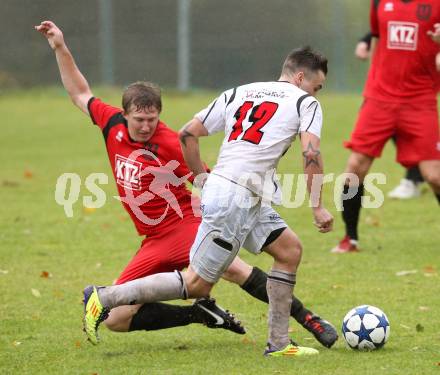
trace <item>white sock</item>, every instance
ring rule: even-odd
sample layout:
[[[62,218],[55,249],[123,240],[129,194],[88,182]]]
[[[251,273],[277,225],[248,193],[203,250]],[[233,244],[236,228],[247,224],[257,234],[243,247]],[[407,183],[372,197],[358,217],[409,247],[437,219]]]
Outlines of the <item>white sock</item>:
[[[292,295],[294,284],[295,284],[296,274],[272,269],[268,275],[267,284],[266,286],[269,299],[269,312],[268,323],[269,333],[268,342],[271,349],[280,350],[284,348],[290,343],[290,339],[288,335],[289,322],[292,300]]]
[[[123,284],[106,287],[98,289],[98,294],[101,301],[102,305],[108,308],[112,308],[123,305],[150,303],[153,302],[187,298],[187,291],[182,276],[178,270],[174,272],[161,273],[130,281]]]

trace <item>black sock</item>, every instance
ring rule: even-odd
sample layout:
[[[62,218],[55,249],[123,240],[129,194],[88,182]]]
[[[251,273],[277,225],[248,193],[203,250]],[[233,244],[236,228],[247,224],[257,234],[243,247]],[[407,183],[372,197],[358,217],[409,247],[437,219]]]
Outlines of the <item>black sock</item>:
[[[197,308],[193,305],[187,306],[182,306],[159,303],[147,303],[142,305],[133,317],[129,327],[129,331],[145,330],[150,331],[182,326],[185,326],[192,323],[203,323],[203,320]]]
[[[440,193],[436,193],[436,196],[439,204],[440,206]]]
[[[258,299],[263,302],[267,303],[269,302],[267,293],[266,288],[267,278],[267,274],[257,267],[253,267],[251,274],[241,287],[244,290],[252,296]],[[314,314],[305,308],[300,300],[293,296],[293,299],[291,309],[291,316],[301,324],[304,323],[307,314]]]
[[[349,190],[356,188],[357,190],[356,194],[352,198],[343,200],[343,208],[342,215],[345,225],[346,229],[346,233],[351,239],[358,240],[358,232],[357,230],[361,205],[361,198],[363,194],[364,190],[363,184],[360,184],[359,187],[350,187],[346,184],[344,186],[343,193],[344,195],[348,194]]]
[[[424,182],[424,179],[422,175],[418,166],[416,166],[414,167],[408,168],[406,173],[405,178],[411,181],[416,184],[423,182]]]

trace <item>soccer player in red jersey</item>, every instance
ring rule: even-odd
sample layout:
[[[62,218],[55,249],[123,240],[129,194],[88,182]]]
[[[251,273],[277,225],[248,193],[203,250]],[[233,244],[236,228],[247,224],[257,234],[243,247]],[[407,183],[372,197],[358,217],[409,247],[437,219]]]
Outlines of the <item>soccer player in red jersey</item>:
[[[407,169],[404,178],[402,178],[399,184],[387,194],[389,198],[400,199],[409,199],[419,197],[421,190],[421,186],[424,180],[417,165]],[[372,35],[369,31],[359,40],[355,48],[354,54],[359,59],[365,61],[370,58],[370,51]],[[437,66],[437,70],[440,71],[440,66]],[[440,52],[436,55],[440,56]]]
[[[91,118],[102,131],[117,187],[123,205],[133,220],[139,235],[146,236],[136,254],[117,279],[116,285],[157,273],[181,270],[189,265],[189,252],[201,220],[198,214],[199,202],[184,185],[187,180],[193,183],[193,178],[184,161],[177,133],[166,126],[159,118],[162,107],[160,88],[151,83],[139,82],[129,85],[124,91],[122,99],[122,110],[107,104],[94,97],[86,80],[77,67],[72,56],[65,43],[62,32],[53,22],[45,21],[35,28],[46,37],[56,56],[63,84],[74,104]],[[186,325],[192,323],[203,323],[212,328],[224,328],[239,333],[244,333],[243,328],[229,313],[218,307],[213,299],[200,299],[190,306],[179,306],[160,303],[154,303],[120,306],[112,310],[105,322],[108,328],[115,331],[153,330]],[[256,267],[252,267],[237,257],[222,277],[234,283],[256,298],[268,303],[266,287],[267,274]],[[294,297],[290,314],[308,330],[326,347],[332,347],[338,336],[333,326],[304,307],[300,300]],[[276,234],[268,233],[264,246],[274,240]]]
[[[372,62],[364,91],[364,102],[359,113],[357,123],[349,141],[344,144],[351,152],[345,172],[355,174],[359,181],[347,180],[343,192],[354,197],[343,201],[343,218],[346,229],[346,235],[332,251],[338,253],[358,251],[358,223],[363,192],[363,181],[375,158],[379,157],[386,142],[392,137],[396,139],[397,161],[405,167],[418,165],[425,180],[430,184],[440,204],[440,139],[436,96],[440,86],[440,76],[436,66],[436,57],[440,49],[440,2],[436,0],[390,0],[382,1],[372,0],[370,18],[372,36]]]

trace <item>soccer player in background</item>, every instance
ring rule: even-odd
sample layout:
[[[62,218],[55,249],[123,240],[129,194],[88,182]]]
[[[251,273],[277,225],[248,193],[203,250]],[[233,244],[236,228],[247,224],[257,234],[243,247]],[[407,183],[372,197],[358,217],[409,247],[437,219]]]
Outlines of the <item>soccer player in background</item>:
[[[436,66],[440,40],[440,2],[436,0],[411,1],[395,0],[381,1],[371,0],[370,18],[372,37],[372,61],[364,91],[364,102],[359,112],[358,119],[350,140],[345,144],[351,151],[345,172],[355,174],[359,180],[347,180],[344,186],[344,193],[353,192],[353,198],[343,200],[343,217],[346,232],[344,237],[331,252],[342,253],[358,251],[358,224],[363,192],[363,181],[375,158],[379,157],[386,142],[391,138],[395,137],[397,152],[397,161],[406,168],[418,165],[424,178],[431,186],[440,204],[440,143],[437,104],[437,95],[440,85],[440,76]]]
[[[417,165],[413,167],[407,168],[405,176],[395,188],[388,192],[388,197],[396,199],[409,199],[419,197],[421,192],[421,185],[424,181],[423,177]],[[368,32],[359,40],[355,48],[355,56],[359,59],[364,61],[370,59],[370,51],[372,35],[371,32]],[[436,69],[440,71],[440,65]]]
[[[304,159],[303,165],[311,200],[315,225],[320,233],[331,232],[334,217],[324,208],[321,198],[323,167],[320,151],[320,136],[322,124],[321,106],[314,96],[322,87],[327,73],[327,60],[307,47],[292,51],[284,62],[280,78],[276,81],[251,83],[224,92],[206,108],[200,112],[182,129],[180,137],[185,161],[195,175],[206,177],[199,151],[198,138],[223,131],[225,136],[216,165],[205,181],[199,181],[203,186],[201,203],[202,219],[195,241],[191,249],[190,264],[186,272],[160,273],[120,285],[97,288],[93,286],[85,288],[86,295],[93,290],[85,305],[85,329],[88,336],[95,337],[98,321],[95,307],[99,307],[99,315],[107,310],[133,301],[137,303],[193,297],[207,296],[224,271],[233,261],[241,246],[255,254],[265,252],[274,258],[273,266],[267,278],[267,293],[269,297],[269,314],[268,318],[269,334],[265,356],[293,356],[318,354],[316,349],[299,346],[290,340],[288,333],[288,325],[297,270],[302,254],[302,246],[297,236],[272,207],[270,203],[281,204],[280,189],[276,176],[276,168],[281,157],[288,149],[296,136],[300,136]]]
[[[191,203],[191,193],[185,186],[186,177],[193,183],[193,178],[183,158],[177,134],[158,119],[162,106],[160,88],[151,83],[139,82],[129,85],[124,91],[122,99],[123,110],[109,105],[94,97],[86,80],[77,67],[72,56],[65,43],[61,30],[52,21],[45,21],[35,28],[45,36],[55,53],[63,84],[73,102],[81,111],[90,116],[92,120],[102,131],[106,143],[107,151],[122,202],[140,235],[146,236],[136,254],[117,279],[116,285],[160,272],[171,272],[185,268],[189,263],[189,251],[201,220],[192,209],[199,206],[198,200]],[[160,303],[129,304],[113,309],[105,322],[108,328],[114,331],[154,330],[186,325],[192,323],[202,323],[211,328],[224,328],[242,334],[244,330],[230,314],[218,307],[212,298],[199,299],[192,306],[179,306]],[[237,257],[224,274],[224,278],[241,286],[244,290],[257,299],[268,302],[266,288],[267,274],[256,267],[252,267]],[[303,306],[300,300],[294,298],[290,314],[304,327],[311,332],[322,345],[331,347],[338,336],[333,326]],[[92,343],[97,344],[97,337],[92,338]],[[159,220],[168,206],[167,214]],[[144,195],[144,200],[135,202]]]

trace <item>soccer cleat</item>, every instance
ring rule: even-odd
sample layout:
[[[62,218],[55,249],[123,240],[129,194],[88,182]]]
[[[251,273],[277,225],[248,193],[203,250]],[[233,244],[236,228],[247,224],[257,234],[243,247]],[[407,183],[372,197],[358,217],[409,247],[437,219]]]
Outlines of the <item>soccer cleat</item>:
[[[332,249],[331,250],[332,253],[347,253],[358,252],[360,251],[358,247],[358,241],[356,240],[351,239],[350,237],[346,235],[339,243],[339,244]]]
[[[303,323],[303,327],[313,334],[316,339],[324,346],[329,348],[338,340],[338,335],[336,329],[327,321],[322,319],[316,315],[307,314]]]
[[[295,342],[291,340],[290,344],[288,344],[285,348],[280,350],[276,350],[272,349],[270,344],[268,343],[265,351],[263,356],[281,357],[284,356],[303,356],[320,354],[318,350],[313,348],[298,346]]]
[[[396,199],[401,199],[403,200],[408,199],[415,198],[419,197],[421,193],[419,184],[413,182],[413,181],[403,178],[405,179],[401,179],[400,184],[397,186],[387,194],[389,198]]]
[[[222,328],[233,332],[239,334],[245,334],[246,332],[240,321],[236,320],[233,314],[228,311],[223,309],[217,305],[215,299],[211,298],[199,298],[194,302],[194,306],[195,306],[203,313],[203,317],[204,323],[208,328]]]
[[[83,329],[86,334],[88,339],[93,345],[97,345],[99,342],[98,330],[99,324],[107,318],[110,310],[107,308],[102,306],[95,286],[88,286],[83,290],[84,298],[83,302],[84,306]]]

